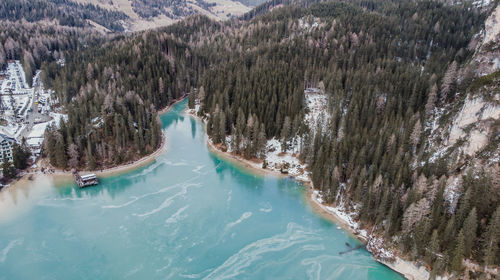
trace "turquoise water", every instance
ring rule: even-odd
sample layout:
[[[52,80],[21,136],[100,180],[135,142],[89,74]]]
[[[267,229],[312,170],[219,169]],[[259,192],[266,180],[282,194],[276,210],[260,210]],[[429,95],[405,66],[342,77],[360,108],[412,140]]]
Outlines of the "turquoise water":
[[[316,215],[305,200],[302,186],[293,180],[256,176],[218,158],[207,150],[201,122],[181,113],[187,104],[184,100],[162,117],[164,131],[167,135],[168,149],[153,163],[137,171],[101,180],[100,186],[83,189],[70,185],[56,187],[50,181],[36,182],[37,186],[0,196],[0,279],[403,279],[399,275],[375,261],[366,250],[357,250],[340,256],[338,252],[346,250],[346,241],[354,246],[359,243],[335,225]]]

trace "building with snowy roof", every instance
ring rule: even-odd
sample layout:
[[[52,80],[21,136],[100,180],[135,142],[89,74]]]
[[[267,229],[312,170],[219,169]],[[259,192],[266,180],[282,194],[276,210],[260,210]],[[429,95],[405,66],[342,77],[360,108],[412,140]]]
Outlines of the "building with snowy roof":
[[[3,155],[5,154],[10,161],[14,160],[13,159],[12,154],[13,156],[13,151],[12,153],[14,142],[15,144],[15,139],[8,136],[4,134],[0,134],[0,162],[3,161]]]

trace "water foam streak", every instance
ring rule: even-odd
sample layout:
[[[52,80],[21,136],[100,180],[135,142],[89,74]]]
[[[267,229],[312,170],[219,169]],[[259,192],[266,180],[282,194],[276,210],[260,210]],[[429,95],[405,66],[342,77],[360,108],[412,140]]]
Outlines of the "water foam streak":
[[[203,279],[232,279],[244,273],[244,269],[248,267],[256,261],[262,258],[262,255],[273,252],[282,251],[298,244],[304,243],[316,238],[314,233],[305,230],[305,229],[294,223],[288,223],[286,232],[267,238],[258,240],[246,246],[235,254],[231,256],[221,265]]]

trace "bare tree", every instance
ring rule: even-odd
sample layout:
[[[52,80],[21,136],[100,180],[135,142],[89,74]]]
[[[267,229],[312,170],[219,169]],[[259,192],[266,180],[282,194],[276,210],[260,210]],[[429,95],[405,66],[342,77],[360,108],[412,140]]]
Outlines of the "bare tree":
[[[425,111],[427,115],[430,115],[434,109],[435,108],[435,104],[437,97],[437,93],[438,89],[436,84],[434,83],[429,92],[429,93],[426,105],[425,106]]]
[[[68,150],[69,159],[68,163],[71,168],[76,168],[78,165],[79,160],[78,159],[79,154],[78,151],[78,146],[73,143],[69,145]]]
[[[442,80],[441,87],[441,94],[440,98],[441,102],[445,101],[447,97],[451,90],[451,86],[455,79],[457,67],[457,62],[453,61],[450,65]]]
[[[422,130],[422,126],[419,118],[416,123],[410,136],[410,139],[414,149],[414,152],[420,141],[421,134]]]
[[[430,207],[429,203],[426,198],[422,198],[422,199],[415,203],[412,203],[407,209],[403,217],[403,231],[406,232],[410,232],[418,222],[428,215],[430,211]]]

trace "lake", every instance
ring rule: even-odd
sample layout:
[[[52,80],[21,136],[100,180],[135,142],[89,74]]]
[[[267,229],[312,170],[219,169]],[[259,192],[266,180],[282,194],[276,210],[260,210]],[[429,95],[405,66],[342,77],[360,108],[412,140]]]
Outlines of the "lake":
[[[184,100],[162,115],[163,129],[168,143],[166,151],[152,163],[135,171],[101,179],[99,186],[79,189],[74,184],[56,185],[51,182],[37,182],[38,186],[17,192],[12,198],[4,195],[0,203],[0,258],[0,279],[352,279],[403,279],[400,275],[379,263],[363,248],[343,255],[338,253],[347,249],[346,242],[353,246],[360,244],[345,231],[316,214],[306,201],[303,186],[294,180],[254,174],[219,158],[208,150],[204,131],[201,122],[183,113],[188,101]]]

